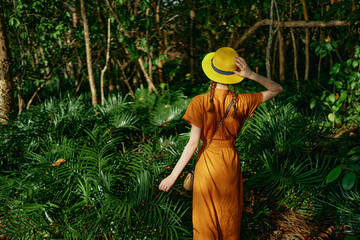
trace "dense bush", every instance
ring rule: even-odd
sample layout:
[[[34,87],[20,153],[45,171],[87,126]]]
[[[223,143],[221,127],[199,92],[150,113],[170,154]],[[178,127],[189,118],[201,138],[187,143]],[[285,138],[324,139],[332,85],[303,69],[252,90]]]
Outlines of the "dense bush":
[[[360,46],[355,46],[354,51],[354,55],[345,61],[341,61],[333,65],[330,70],[330,77],[326,85],[326,90],[322,91],[322,96],[314,96],[309,107],[313,108],[317,107],[328,113],[326,118],[330,121],[328,125],[333,126],[342,124],[357,125],[360,123],[359,111],[360,113],[360,106],[359,102],[360,98],[360,71],[359,73],[360,65]]]
[[[53,98],[23,114],[7,125],[1,126],[2,141],[0,146],[2,158],[1,190],[0,195],[2,219],[1,220],[1,234],[17,239],[42,238],[88,239],[101,238],[131,239],[136,238],[165,239],[182,238],[190,234],[181,224],[183,216],[190,207],[190,202],[168,196],[157,191],[157,185],[165,166],[174,162],[174,154],[167,150],[172,146],[162,146],[151,138],[168,129],[172,130],[177,127],[176,120],[181,117],[187,105],[186,98],[180,93],[171,95],[167,92],[160,96],[144,94],[146,90],[137,90],[135,102],[120,96],[110,96],[103,107],[91,108],[85,104],[82,97],[76,99],[65,97],[59,100]]]

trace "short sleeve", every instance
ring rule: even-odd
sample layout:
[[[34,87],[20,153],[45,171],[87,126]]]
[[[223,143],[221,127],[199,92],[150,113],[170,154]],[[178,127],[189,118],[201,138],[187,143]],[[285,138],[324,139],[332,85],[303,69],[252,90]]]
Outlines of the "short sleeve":
[[[189,124],[194,125],[200,128],[202,128],[202,122],[203,115],[202,117],[201,105],[202,107],[200,96],[197,96],[192,99],[192,100],[189,104],[189,105],[183,117]]]
[[[258,106],[262,103],[263,97],[263,93],[261,92],[256,93],[244,94],[246,98],[247,108],[247,115],[248,117],[252,117],[254,112]]]

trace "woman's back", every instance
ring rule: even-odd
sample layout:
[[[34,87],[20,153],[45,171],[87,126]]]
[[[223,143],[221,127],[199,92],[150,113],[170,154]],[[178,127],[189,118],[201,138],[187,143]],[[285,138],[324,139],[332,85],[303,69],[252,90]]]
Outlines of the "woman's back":
[[[215,112],[213,113],[208,112],[210,105],[210,98],[209,94],[202,94],[195,97],[191,102],[184,116],[184,119],[198,127],[202,129],[202,132],[200,137],[203,142],[210,139],[222,117],[223,117],[229,104],[232,100],[233,96],[229,90],[220,89],[216,88],[214,94],[213,102],[215,106]],[[216,140],[231,140],[234,146],[238,134],[242,127],[247,117],[251,117],[255,109],[262,102],[262,93],[244,94],[237,95],[237,118],[235,119],[231,117],[231,112],[235,110],[232,108],[230,112],[216,133],[213,139]]]

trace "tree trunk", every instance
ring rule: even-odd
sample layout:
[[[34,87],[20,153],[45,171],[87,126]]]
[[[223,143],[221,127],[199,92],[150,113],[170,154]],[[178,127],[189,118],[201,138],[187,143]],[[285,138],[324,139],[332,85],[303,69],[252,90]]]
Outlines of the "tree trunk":
[[[148,70],[150,79],[152,79],[152,54],[150,50],[150,46],[149,41],[150,43],[149,34],[149,30],[147,27],[145,35],[146,37],[146,48],[148,63],[149,68]],[[149,21],[149,16],[150,10],[148,7],[146,10],[146,21]]]
[[[293,53],[294,59],[294,72],[297,85],[297,91],[299,91],[299,78],[297,68],[297,62],[298,58],[297,54],[297,50],[295,36],[293,28],[291,26],[290,31],[290,33],[292,41],[294,54]],[[290,0],[290,10],[289,14],[290,18],[290,22],[292,19],[292,13],[293,9],[292,0]]]
[[[81,13],[83,24],[84,30],[84,34],[86,49],[86,54],[87,64],[88,74],[92,98],[92,104],[95,108],[97,104],[96,84],[95,83],[93,71],[92,66],[91,49],[91,45],[89,35],[88,23],[87,22],[85,5],[84,0],[80,0]]]
[[[110,28],[111,20],[109,17],[108,22],[107,40],[106,61],[106,62],[104,67],[101,72],[101,105],[104,105],[104,75],[108,67],[109,60],[110,56]]]
[[[270,20],[271,22],[269,28],[269,35],[266,50],[266,60],[265,58],[266,69],[267,77],[270,78],[271,78],[271,68],[270,70],[271,65],[270,60],[270,56],[272,41],[273,22],[273,0],[271,0],[270,15]]]
[[[285,49],[283,36],[281,32],[281,29],[278,30],[279,44],[279,79],[282,84],[285,80]]]
[[[162,1],[160,0],[158,0],[156,4],[156,10],[155,17],[158,34],[159,43],[160,47],[158,59],[158,66],[159,82],[162,83],[163,81],[163,63],[161,59],[164,54],[165,47],[164,44],[164,37],[162,31],[160,27],[160,6]]]
[[[278,34],[275,39],[275,41],[273,45],[273,57],[271,58],[272,62],[271,67],[271,76],[272,74],[271,78],[277,78],[279,77],[275,74],[277,73],[275,70],[276,60],[277,56],[277,52],[279,40]]]
[[[6,123],[9,118],[10,113],[13,111],[14,100],[13,97],[13,80],[11,60],[8,41],[4,21],[4,14],[3,10],[2,1],[0,1],[0,123]]]
[[[195,20],[196,16],[195,13],[195,9],[191,8],[190,11],[190,67],[191,81],[193,85],[195,81],[195,53],[194,42]]]
[[[297,52],[296,41],[293,28],[290,28],[290,32],[292,40],[294,55],[293,54],[294,58],[294,70],[295,78],[297,82],[297,88],[299,91],[299,78],[297,69],[297,65],[298,57]]]
[[[67,2],[63,2],[65,6],[67,6],[68,9],[72,17],[71,20],[72,29],[71,29],[65,34],[66,38],[66,43],[70,48],[71,46],[72,40],[73,38],[72,37],[73,29],[74,29],[76,29],[78,24],[78,15],[76,7],[71,6],[71,4]],[[79,82],[76,75],[75,76],[75,71],[74,66],[72,61],[69,61],[66,65],[66,71],[68,75],[74,82],[75,87],[77,87]]]
[[[270,59],[270,55],[273,38],[280,25],[280,21],[279,20],[275,31],[273,28],[274,22],[273,17],[273,13],[274,5],[276,5],[276,4],[275,0],[271,0],[270,15],[269,33],[268,44],[267,42],[266,53],[266,68],[267,76],[270,80],[271,78],[271,71],[270,67],[271,67]],[[274,59],[273,60],[274,62]]]
[[[306,55],[305,63],[305,74],[304,79],[307,80],[308,80],[309,73],[310,57],[310,35],[309,28],[307,27],[305,27],[305,57]],[[301,0],[302,5],[303,9],[303,13],[305,22],[308,22],[308,15],[307,11],[306,4],[305,0]]]
[[[211,32],[211,30],[207,27],[205,30],[206,38],[208,42],[208,46],[207,50],[209,51],[213,51],[214,50],[213,47],[214,46],[213,42],[213,38]],[[207,9],[206,14],[207,12],[207,16],[210,20],[212,15],[211,9],[209,3],[206,8]]]
[[[26,105],[25,101],[23,97],[22,90],[19,84],[17,86],[18,93],[17,91],[18,99],[18,108],[19,114],[21,113],[24,108],[25,110]]]

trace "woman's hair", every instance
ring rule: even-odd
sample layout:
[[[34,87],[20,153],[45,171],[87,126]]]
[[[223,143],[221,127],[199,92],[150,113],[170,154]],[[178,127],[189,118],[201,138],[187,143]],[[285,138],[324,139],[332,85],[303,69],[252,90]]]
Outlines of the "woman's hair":
[[[231,85],[233,86],[232,96],[233,106],[234,109],[231,116],[234,118],[232,119],[236,119],[238,118],[237,109],[237,104],[236,104],[238,99],[237,98],[236,89],[235,84]]]
[[[211,81],[210,84],[209,92],[210,96],[210,106],[208,110],[208,112],[213,113],[214,113],[215,109],[215,104],[214,106],[213,99],[215,90],[217,83],[218,82]]]
[[[210,98],[210,106],[208,110],[208,112],[213,113],[215,112],[215,106],[213,102],[214,94],[217,83],[218,82],[211,81],[210,84],[209,92]],[[237,96],[235,87],[235,83],[233,86],[232,96],[233,106],[234,109],[231,116],[235,119],[239,118],[238,117],[237,110],[237,104],[236,106],[237,100]]]

